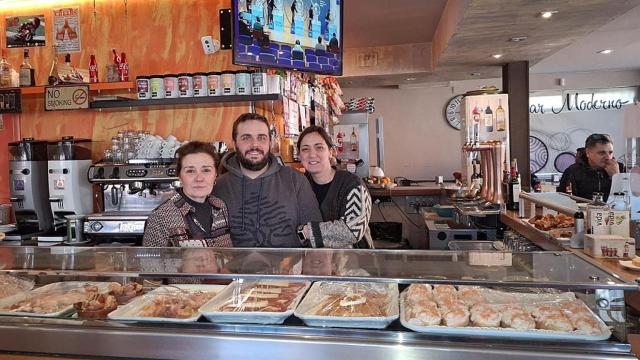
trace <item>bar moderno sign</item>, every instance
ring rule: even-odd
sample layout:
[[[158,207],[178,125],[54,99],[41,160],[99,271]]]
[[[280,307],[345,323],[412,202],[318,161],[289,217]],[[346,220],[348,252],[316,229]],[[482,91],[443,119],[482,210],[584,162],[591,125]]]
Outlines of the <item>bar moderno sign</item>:
[[[530,101],[529,114],[559,114],[564,112],[577,111],[606,110],[617,110],[622,109],[625,105],[634,103],[637,91],[636,88],[625,88],[623,89],[616,89],[585,92],[564,92],[560,94],[551,95],[533,94],[530,97]]]
[[[89,85],[79,85],[75,86],[67,86],[45,87],[45,110],[48,111],[64,110],[85,109],[89,108],[89,98],[88,100],[89,89]]]

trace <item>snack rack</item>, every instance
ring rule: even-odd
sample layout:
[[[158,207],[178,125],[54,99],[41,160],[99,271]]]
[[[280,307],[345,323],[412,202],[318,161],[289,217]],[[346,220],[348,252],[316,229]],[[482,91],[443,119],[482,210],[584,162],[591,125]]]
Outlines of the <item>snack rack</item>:
[[[632,359],[631,348],[627,345],[624,300],[619,299],[625,291],[637,291],[639,285],[623,280],[620,276],[568,252],[498,253],[510,257],[510,265],[491,264],[494,259],[485,259],[480,264],[475,253],[458,251],[290,249],[196,249],[128,247],[88,248],[83,250],[82,264],[72,259],[54,259],[50,248],[0,247],[0,273],[35,279],[37,286],[60,280],[94,281],[119,279],[129,281],[148,279],[194,281],[252,280],[373,282],[399,285],[401,292],[407,284],[417,283],[471,285],[521,292],[546,293],[557,290],[574,292],[605,322],[613,334],[610,339],[601,341],[541,340],[524,340],[457,335],[430,335],[411,331],[395,320],[385,329],[309,327],[293,315],[280,325],[210,323],[204,320],[188,324],[104,320],[83,320],[72,317],[44,318],[5,315],[0,318],[0,351],[33,354],[138,358],[175,358],[186,359],[219,358],[247,359],[266,358],[297,359],[303,352],[308,359],[347,358],[390,359],[395,358],[464,359],[562,359],[573,356],[583,359]],[[185,266],[186,259],[197,259],[200,251],[214,253],[219,266],[226,269],[225,273],[183,272],[198,266]],[[74,257],[74,252],[63,256]]]

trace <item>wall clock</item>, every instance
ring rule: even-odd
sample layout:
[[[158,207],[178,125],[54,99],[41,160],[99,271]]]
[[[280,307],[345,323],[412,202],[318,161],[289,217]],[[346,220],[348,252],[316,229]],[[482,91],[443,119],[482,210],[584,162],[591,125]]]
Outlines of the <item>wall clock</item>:
[[[449,125],[458,130],[462,129],[461,128],[461,123],[462,119],[461,114],[461,109],[462,101],[464,97],[463,95],[457,95],[450,99],[447,104],[445,108],[445,118]]]

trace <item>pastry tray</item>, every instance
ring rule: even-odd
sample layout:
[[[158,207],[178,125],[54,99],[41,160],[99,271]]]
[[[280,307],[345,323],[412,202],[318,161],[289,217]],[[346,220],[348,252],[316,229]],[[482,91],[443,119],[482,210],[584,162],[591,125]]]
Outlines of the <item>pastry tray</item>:
[[[190,323],[195,322],[200,318],[201,314],[197,311],[190,317],[186,318],[152,317],[137,316],[144,307],[153,302],[155,295],[164,294],[179,291],[177,288],[187,290],[199,291],[215,293],[217,295],[225,289],[226,285],[181,284],[159,287],[148,293],[138,297],[129,303],[120,307],[107,315],[110,320],[128,321],[151,322],[180,323]]]
[[[68,292],[72,290],[81,288],[85,285],[93,285],[98,287],[100,293],[107,293],[109,289],[109,282],[70,281],[66,282],[52,283],[30,291],[17,294],[0,300],[0,315],[19,316],[42,317],[62,317],[67,316],[75,312],[72,302],[57,312],[47,313],[19,312],[7,310],[14,304],[27,299],[33,295],[40,295],[49,291],[59,291]]]
[[[233,295],[234,289],[239,285],[237,281],[234,281],[223,291],[200,308],[200,312],[210,321],[214,323],[232,323],[255,324],[282,324],[288,317],[292,315],[311,283],[307,281],[292,281],[298,283],[304,283],[305,285],[299,292],[295,299],[291,303],[287,311],[283,312],[249,311],[239,311],[235,312],[225,311],[218,311],[218,308]],[[254,282],[244,282],[245,285],[250,285]]]
[[[396,284],[388,284],[388,291],[391,292],[391,299],[388,304],[387,313],[392,315],[384,317],[355,317],[333,316],[325,316],[310,314],[309,312],[319,304],[326,296],[320,293],[320,287],[323,282],[315,282],[295,312],[294,315],[304,321],[307,326],[326,327],[356,328],[375,329],[384,329],[399,316],[398,299],[398,289]]]
[[[574,332],[564,332],[538,329],[534,330],[517,330],[509,328],[479,327],[470,326],[464,327],[450,327],[441,325],[429,326],[423,326],[409,323],[406,317],[405,300],[406,292],[402,292],[400,299],[400,321],[403,326],[413,331],[435,335],[475,336],[510,339],[531,340],[595,341],[606,340],[611,336],[611,332],[604,322],[589,309],[592,316],[598,321],[601,330],[601,334],[582,334]],[[514,294],[515,297],[523,295],[524,303],[532,303],[533,296],[546,295],[552,296],[551,294]],[[570,293],[562,293],[558,299],[571,299]]]

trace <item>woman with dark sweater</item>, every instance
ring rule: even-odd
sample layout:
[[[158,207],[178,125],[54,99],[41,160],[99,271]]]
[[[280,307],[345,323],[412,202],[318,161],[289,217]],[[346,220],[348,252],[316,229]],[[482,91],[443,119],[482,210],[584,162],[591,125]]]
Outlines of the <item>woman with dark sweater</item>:
[[[343,170],[337,170],[331,166],[331,160],[334,156],[331,138],[323,128],[318,126],[310,126],[301,133],[297,145],[300,159],[318,201],[323,218],[323,222],[311,222],[299,228],[299,234],[310,242],[313,247],[345,248],[372,248],[372,241],[368,225],[371,213],[371,197],[365,186],[358,176]]]

